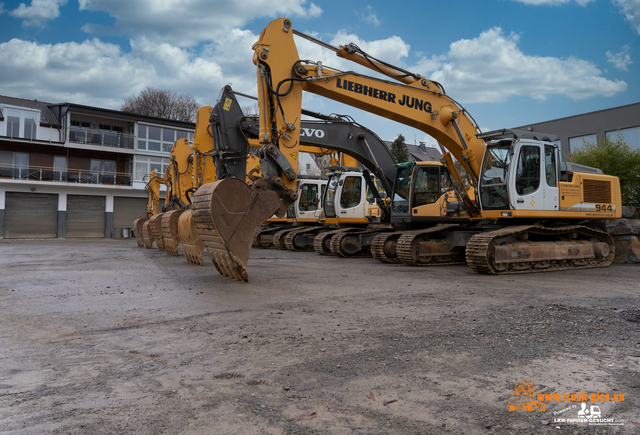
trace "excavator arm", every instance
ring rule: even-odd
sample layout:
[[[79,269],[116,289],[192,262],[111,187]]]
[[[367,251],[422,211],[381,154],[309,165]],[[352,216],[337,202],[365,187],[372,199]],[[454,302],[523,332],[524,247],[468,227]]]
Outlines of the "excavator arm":
[[[460,163],[467,173],[472,186],[476,187],[480,168],[480,161],[485,149],[484,142],[476,137],[480,131],[477,125],[464,109],[444,92],[443,87],[437,83],[371,58],[352,44],[337,48],[305,36],[292,29],[290,20],[284,18],[272,21],[262,32],[259,41],[254,44],[254,62],[257,66],[261,128],[260,133],[261,142],[275,144],[281,149],[295,146],[299,140],[300,130],[300,99],[303,91],[314,93],[421,130],[433,137],[449,151],[444,156],[445,162],[455,181],[461,185],[461,178],[457,172],[449,153]],[[294,39],[294,34],[304,37],[335,51],[337,55],[355,62],[397,81],[393,82],[356,73],[333,70],[319,62],[305,61],[299,58]],[[479,209],[473,190],[468,193],[459,186],[456,193],[463,199],[470,213]]]
[[[148,218],[149,218],[156,214],[160,213],[160,186],[165,183],[165,179],[161,176],[157,175],[156,171],[152,170],[149,180],[145,186],[148,194],[147,214]]]
[[[480,131],[476,124],[454,100],[448,97],[440,85],[407,73],[366,57],[353,46],[334,49],[338,54],[400,81],[394,82],[326,68],[321,63],[300,60],[293,37],[294,33],[289,19],[273,20],[262,32],[259,41],[254,44],[254,62],[257,67],[259,122],[258,139],[262,146],[257,153],[260,158],[263,177],[250,185],[223,179],[202,187],[198,192],[201,198],[195,202],[197,229],[210,232],[210,243],[217,248],[212,256],[217,257],[220,273],[247,281],[246,268],[254,232],[262,222],[272,215],[283,216],[290,205],[296,200],[297,169],[302,130],[302,91],[311,92],[422,130],[438,140],[464,167],[473,186],[477,185],[479,166],[475,156],[484,153],[484,143],[475,136]],[[479,208],[475,194],[469,195],[462,185],[451,158],[444,161],[451,172],[458,197],[463,199],[463,206],[470,215]],[[224,91],[217,106],[219,113],[232,111],[237,103]],[[227,150],[242,154],[241,149]],[[216,107],[211,118],[214,125]]]

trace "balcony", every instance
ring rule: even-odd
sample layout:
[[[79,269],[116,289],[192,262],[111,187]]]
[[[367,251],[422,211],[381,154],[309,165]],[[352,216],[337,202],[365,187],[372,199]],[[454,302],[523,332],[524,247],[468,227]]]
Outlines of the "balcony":
[[[100,130],[91,130],[87,128],[72,126],[71,125],[69,133],[69,142],[76,143],[103,146],[128,149],[134,149],[135,140],[135,136],[130,134],[126,134],[114,131]]]
[[[98,172],[87,170],[73,170],[75,169],[61,170],[44,167],[27,167],[16,165],[6,165],[0,165],[0,179],[26,180],[46,182],[56,182],[86,184],[132,186],[132,175],[127,173],[107,172]]]

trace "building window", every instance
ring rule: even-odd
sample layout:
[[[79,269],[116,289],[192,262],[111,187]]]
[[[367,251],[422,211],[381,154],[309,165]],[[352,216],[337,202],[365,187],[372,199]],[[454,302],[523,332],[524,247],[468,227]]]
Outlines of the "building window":
[[[638,127],[634,127],[622,129],[614,131],[610,131],[606,132],[606,138],[614,141],[620,138],[628,145],[633,149],[640,149],[640,126]]]
[[[28,179],[29,159],[29,154],[25,153],[15,152],[14,155],[14,179]]]
[[[67,158],[64,156],[54,156],[53,177],[55,181],[67,181]]]
[[[39,115],[37,112],[23,111],[22,110],[6,109],[6,129],[5,136],[12,138],[19,138],[30,139],[32,140],[37,138],[37,130]]]
[[[6,136],[13,138],[19,137],[20,128],[20,112],[13,110],[7,110],[7,125]]]
[[[158,176],[163,176],[167,166],[168,166],[170,159],[161,157],[139,156],[135,156],[135,169],[134,180],[145,182],[149,181],[149,175],[154,169]]]
[[[24,122],[23,137],[26,139],[36,139],[36,135],[37,115],[34,113],[24,113]]]
[[[142,125],[138,124],[138,150],[145,150],[169,153],[171,150],[175,141],[183,138],[187,138],[191,141],[193,138],[193,133],[188,131],[178,130],[153,126]]]
[[[85,180],[83,181],[87,182],[102,184],[115,184],[116,172],[116,161],[108,160],[90,159],[90,179]]]
[[[569,138],[569,142],[570,152],[572,153],[582,147],[585,142],[592,143],[597,143],[597,134],[590,134],[588,135],[581,136]]]

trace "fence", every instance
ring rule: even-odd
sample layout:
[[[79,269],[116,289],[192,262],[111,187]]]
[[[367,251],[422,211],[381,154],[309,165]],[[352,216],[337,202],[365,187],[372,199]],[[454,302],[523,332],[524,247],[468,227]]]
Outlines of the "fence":
[[[61,170],[53,168],[41,167],[28,167],[17,165],[0,165],[0,178],[6,178],[20,180],[25,180],[76,183],[111,185],[132,185],[132,179],[131,174],[126,173],[108,172],[99,172],[87,170]]]

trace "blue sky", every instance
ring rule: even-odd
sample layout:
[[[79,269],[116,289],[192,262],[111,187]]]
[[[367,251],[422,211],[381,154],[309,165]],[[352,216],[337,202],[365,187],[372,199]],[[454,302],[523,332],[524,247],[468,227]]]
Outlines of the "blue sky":
[[[22,2],[5,0],[0,3],[0,94],[50,102],[70,102],[114,109],[147,86],[192,94],[201,105],[213,105],[223,85],[230,84],[238,91],[255,95],[255,75],[251,47],[262,29],[274,18],[291,17],[294,28],[334,45],[354,42],[374,56],[442,83],[449,94],[469,111],[483,130],[518,126],[633,103],[640,102],[640,0],[475,0],[404,2],[375,1],[243,0],[34,0]],[[428,139],[421,132],[316,96],[304,96],[305,109],[348,114],[389,141],[402,132],[409,143]],[[322,61],[327,66],[372,74],[336,57],[332,52],[301,40],[297,45],[302,58]]]

